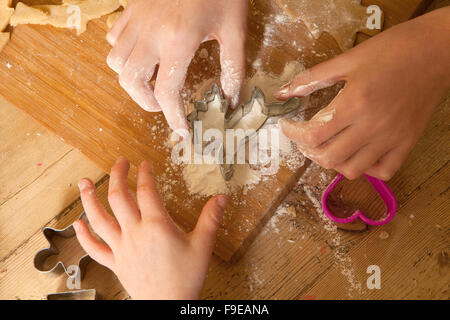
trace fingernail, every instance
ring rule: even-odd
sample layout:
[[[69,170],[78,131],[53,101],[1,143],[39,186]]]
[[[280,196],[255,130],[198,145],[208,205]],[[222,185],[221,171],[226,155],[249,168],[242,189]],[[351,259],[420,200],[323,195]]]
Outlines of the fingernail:
[[[227,197],[225,196],[219,196],[218,201],[217,199],[218,203],[218,204],[221,208],[222,209],[224,210],[226,208],[228,201]]]
[[[78,186],[80,190],[81,191],[86,190],[84,189],[90,188],[90,182],[88,180],[84,179],[80,181],[79,180]]]
[[[115,164],[117,164],[123,161],[128,161],[124,156],[120,156],[116,161]]]
[[[77,228],[78,229],[80,221],[79,223],[79,220],[77,220],[72,223],[74,224],[72,224],[76,232]]]
[[[153,173],[153,166],[149,161],[145,160],[141,163],[141,165],[139,166],[144,167],[146,166],[149,172],[152,173]]]
[[[288,94],[289,92],[290,87],[290,83],[286,83],[288,84],[283,85],[279,90],[277,93],[277,95],[282,96],[284,96]]]

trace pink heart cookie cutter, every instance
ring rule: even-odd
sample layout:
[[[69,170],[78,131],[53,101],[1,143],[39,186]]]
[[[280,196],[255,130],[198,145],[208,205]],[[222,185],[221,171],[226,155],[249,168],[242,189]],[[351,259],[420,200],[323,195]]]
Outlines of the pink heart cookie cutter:
[[[397,203],[396,199],[394,195],[385,182],[376,178],[366,175],[365,176],[370,183],[384,202],[386,207],[386,212],[383,219],[378,220],[374,220],[369,218],[359,209],[350,216],[345,218],[341,218],[334,215],[332,211],[328,208],[327,203],[327,199],[332,190],[333,190],[344,177],[342,174],[339,174],[331,184],[327,188],[323,194],[322,199],[322,205],[324,212],[328,218],[334,222],[343,224],[347,224],[352,222],[359,218],[360,219],[367,224],[374,226],[379,226],[384,225],[390,222],[395,216],[397,209]]]

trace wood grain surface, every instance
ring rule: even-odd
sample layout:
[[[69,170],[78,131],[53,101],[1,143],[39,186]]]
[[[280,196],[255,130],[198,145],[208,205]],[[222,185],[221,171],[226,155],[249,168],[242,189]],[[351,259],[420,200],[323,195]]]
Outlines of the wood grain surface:
[[[450,280],[448,255],[449,241],[448,153],[449,133],[447,120],[450,116],[450,99],[448,98],[434,113],[425,132],[402,168],[389,183],[399,201],[399,211],[396,219],[389,225],[378,228],[365,228],[363,233],[332,228],[320,218],[319,210],[314,205],[324,187],[334,173],[313,166],[302,177],[283,203],[283,207],[296,209],[287,211],[279,210],[264,228],[243,258],[233,264],[224,263],[220,258],[213,257],[202,299],[345,299],[349,298],[370,299],[449,299]],[[34,269],[32,263],[34,254],[47,245],[42,233],[43,226],[63,228],[77,218],[82,209],[77,198],[76,182],[85,175],[98,182],[101,200],[106,203],[107,177],[92,162],[13,107],[0,100],[0,299],[41,299],[48,293],[67,291],[65,276],[54,277],[40,274]],[[94,263],[89,266],[87,276],[82,288],[96,288],[102,299],[125,299],[127,295],[112,272]],[[382,272],[382,286],[380,290],[365,289],[366,269],[369,264],[380,264]],[[435,8],[445,1],[438,0],[433,3]],[[396,1],[391,1],[392,6],[397,6]]]
[[[103,170],[108,171],[118,156],[125,155],[132,163],[130,183],[134,188],[136,167],[142,160],[148,159],[153,162],[160,184],[165,186],[163,192],[167,208],[178,224],[186,230],[191,230],[206,199],[193,199],[186,191],[180,168],[173,168],[170,162],[170,150],[165,146],[169,131],[161,114],[146,113],[130,100],[126,93],[119,87],[116,76],[104,62],[110,48],[105,40],[105,19],[89,23],[88,32],[78,37],[71,31],[48,27],[23,25],[14,29],[11,41],[0,55],[0,93],[9,101],[29,114],[95,162]],[[269,1],[251,1],[247,53],[249,64],[249,76],[252,72],[251,63],[260,57],[263,69],[278,75],[288,61],[299,60],[308,67],[326,60],[340,52],[334,40],[326,35],[314,42],[302,24],[286,24],[274,23],[274,16],[279,13],[279,8]],[[252,190],[235,195],[219,233],[215,253],[225,260],[237,259],[252,241],[303,172],[306,167],[300,165],[294,171],[282,167],[275,176],[265,179]],[[191,90],[202,79],[214,77],[218,73],[217,47],[213,42],[205,45],[214,59],[206,64],[196,58],[190,68],[186,88]],[[412,16],[424,1],[379,1],[385,11],[387,27]],[[270,23],[272,36],[268,40],[266,30]],[[298,47],[305,48],[299,53]]]

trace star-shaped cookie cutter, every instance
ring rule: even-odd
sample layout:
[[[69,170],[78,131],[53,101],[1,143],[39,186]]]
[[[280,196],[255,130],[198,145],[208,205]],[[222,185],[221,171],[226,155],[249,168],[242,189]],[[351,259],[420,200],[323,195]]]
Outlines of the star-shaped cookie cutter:
[[[72,224],[67,227],[63,229],[57,229],[49,227],[45,227],[43,230],[43,233],[46,239],[50,246],[37,252],[34,258],[34,265],[35,269],[42,273],[51,273],[58,274],[62,271],[69,277],[75,277],[79,271],[80,273],[80,279],[82,279],[84,275],[87,266],[93,259],[87,254],[84,255],[79,259],[76,270],[72,271],[68,269],[62,261],[58,261],[54,266],[49,269],[46,268],[45,263],[48,258],[55,255],[58,255],[60,252],[54,242],[54,237],[60,237],[68,239],[71,238],[75,238],[76,234],[74,228]],[[86,214],[83,212],[78,220],[83,220],[87,222]]]
[[[215,82],[210,90],[205,92],[203,101],[194,101],[194,111],[187,116],[188,120],[194,127],[194,122],[199,120],[199,114],[208,112],[208,105],[217,99],[220,103],[220,110],[224,117],[224,129],[236,129],[237,127],[244,130],[253,129],[255,133],[264,125],[269,118],[274,117],[281,117],[286,116],[298,110],[304,100],[296,97],[291,98],[284,102],[276,102],[267,104],[265,101],[265,96],[263,92],[259,87],[255,87],[252,93],[250,100],[246,103],[240,105],[236,109],[232,110],[228,101],[225,99],[222,90]],[[225,180],[228,181],[232,178],[234,171],[234,164],[228,164],[224,163],[220,165],[222,174]],[[244,120],[252,113],[256,120],[246,123]],[[197,131],[192,134],[193,141],[201,141],[201,137],[196,137]],[[252,136],[246,136],[245,140],[240,143],[246,143]],[[257,107],[260,109],[255,109]]]

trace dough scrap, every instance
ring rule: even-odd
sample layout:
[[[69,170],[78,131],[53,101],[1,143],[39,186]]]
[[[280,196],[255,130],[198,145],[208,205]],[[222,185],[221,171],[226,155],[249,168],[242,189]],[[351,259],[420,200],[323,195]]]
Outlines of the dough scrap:
[[[6,28],[9,23],[10,19],[14,12],[14,9],[10,7],[11,5],[12,0],[0,0],[0,31],[2,31]]]
[[[372,35],[381,30],[368,30],[366,26],[367,19],[370,15],[366,13],[367,8],[361,5],[361,0],[276,0],[277,4],[284,10],[287,15],[296,20],[300,19],[307,27],[315,39],[319,39],[323,32],[328,32],[335,39],[339,46],[344,51],[353,47],[356,39],[356,33],[361,31]]]
[[[121,10],[122,11],[117,11],[113,13],[112,13],[107,17],[106,24],[108,29],[111,29],[119,17],[120,15],[123,11]]]
[[[22,24],[27,24],[50,25],[61,28],[71,28],[71,18],[74,15],[73,6],[77,6],[80,9],[81,15],[80,23],[76,28],[78,34],[85,32],[89,21],[106,15],[118,9],[123,1],[117,0],[64,0],[61,5],[44,5],[28,6],[22,3],[18,3],[10,22],[13,27]]]
[[[106,22],[108,29],[111,29],[123,11],[124,10],[120,10],[110,14],[107,19]],[[119,0],[120,3],[123,8],[127,8],[126,7],[128,4],[128,0]]]
[[[9,23],[10,19],[14,12],[14,9],[10,7],[11,5],[12,0],[0,0],[0,52],[5,46],[10,38],[10,33],[8,32],[3,32]]]

